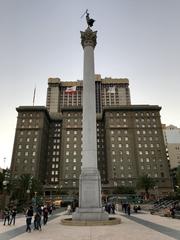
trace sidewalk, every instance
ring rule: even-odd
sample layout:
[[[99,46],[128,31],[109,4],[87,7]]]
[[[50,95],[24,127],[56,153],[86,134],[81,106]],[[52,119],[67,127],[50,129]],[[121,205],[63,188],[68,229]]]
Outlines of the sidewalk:
[[[131,216],[127,216],[122,213],[114,215],[117,217],[121,217],[122,223],[117,225],[107,226],[65,226],[60,223],[60,220],[65,217],[70,217],[61,213],[57,214],[57,217],[52,220],[48,222],[47,226],[43,226],[41,231],[33,231],[33,229],[31,233],[25,233],[25,225],[23,228],[24,233],[12,238],[2,238],[2,235],[0,233],[0,239],[4,240],[8,239],[17,240],[30,240],[34,239],[39,240],[99,240],[137,240],[141,239],[146,240],[171,240],[175,239],[180,240],[180,232],[179,228],[180,224],[180,220],[176,219],[166,218],[154,215],[150,215],[149,213],[143,213],[133,214]],[[25,222],[24,218],[17,219],[19,226],[22,226]],[[14,226],[6,227],[2,230],[6,230],[14,228]],[[1,225],[0,229],[4,227]]]

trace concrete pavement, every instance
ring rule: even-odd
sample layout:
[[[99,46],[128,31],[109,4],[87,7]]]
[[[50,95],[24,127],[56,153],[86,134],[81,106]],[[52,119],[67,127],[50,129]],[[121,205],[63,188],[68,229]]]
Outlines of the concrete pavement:
[[[2,221],[0,224],[0,240],[30,240],[34,239],[39,240],[101,240],[137,240],[141,239],[146,240],[174,240],[172,239],[180,240],[180,220],[152,215],[146,212],[135,214],[134,213],[130,216],[128,216],[123,213],[119,213],[114,216],[120,217],[122,222],[121,224],[110,226],[65,226],[61,224],[61,219],[68,216],[63,213],[57,213],[55,212],[49,219],[47,226],[42,226],[42,231],[33,231],[33,229],[31,233],[25,233],[25,216],[17,218],[16,225],[14,226],[3,226]]]

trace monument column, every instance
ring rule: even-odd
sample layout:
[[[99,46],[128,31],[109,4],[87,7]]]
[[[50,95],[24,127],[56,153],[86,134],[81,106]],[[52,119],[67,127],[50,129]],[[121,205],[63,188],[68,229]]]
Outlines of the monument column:
[[[85,220],[89,221],[93,220],[100,221],[108,219],[108,214],[102,210],[101,195],[101,180],[99,172],[97,168],[97,148],[96,125],[96,112],[95,89],[95,83],[94,60],[94,49],[96,45],[96,35],[97,31],[93,32],[88,25],[88,27],[85,32],[81,32],[81,40],[82,46],[84,50],[84,58],[83,81],[83,135],[82,142],[83,146],[82,153],[82,169],[79,181],[79,208],[77,208],[75,213],[72,215],[73,220]]]

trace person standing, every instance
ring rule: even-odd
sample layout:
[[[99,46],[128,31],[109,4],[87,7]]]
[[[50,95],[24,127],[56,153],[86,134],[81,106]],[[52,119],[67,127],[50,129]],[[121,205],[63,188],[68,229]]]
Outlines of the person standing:
[[[31,223],[33,215],[33,207],[31,206],[27,209],[26,214],[26,232],[31,232]]]

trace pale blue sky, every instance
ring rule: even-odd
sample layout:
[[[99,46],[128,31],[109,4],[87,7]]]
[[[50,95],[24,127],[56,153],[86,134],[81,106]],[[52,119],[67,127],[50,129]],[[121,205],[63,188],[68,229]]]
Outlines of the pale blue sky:
[[[79,18],[88,7],[91,17],[96,20],[93,29],[98,31],[97,45],[95,51],[95,71],[105,77],[127,77],[130,82],[132,104],[154,104],[162,106],[161,115],[162,123],[175,125],[180,127],[180,80],[180,0],[83,0],[0,0],[0,107],[1,111],[0,124],[0,166],[4,168],[4,158],[6,158],[5,166],[9,166],[11,160],[17,116],[16,107],[23,105],[32,105],[33,91],[35,84],[37,89],[35,105],[46,105],[47,77],[59,77],[63,80],[73,80],[82,79],[83,59],[83,51],[80,42],[80,31],[86,28],[85,19]]]

